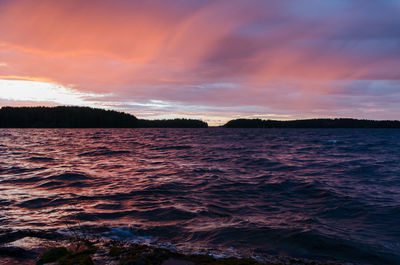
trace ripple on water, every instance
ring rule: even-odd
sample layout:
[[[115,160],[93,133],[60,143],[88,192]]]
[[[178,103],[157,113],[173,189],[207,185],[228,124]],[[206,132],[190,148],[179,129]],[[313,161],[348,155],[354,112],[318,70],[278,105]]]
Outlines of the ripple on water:
[[[121,150],[99,150],[95,151],[91,151],[78,154],[78,156],[106,156],[123,155],[131,153],[129,152],[131,151]]]
[[[146,236],[184,248],[194,246],[201,248],[226,249],[232,247],[241,253],[260,254],[285,254],[298,257],[318,257],[338,259],[343,261],[382,264],[400,264],[400,257],[397,246],[400,242],[400,230],[397,223],[400,218],[400,173],[399,130],[257,130],[211,128],[207,130],[112,129],[58,130],[7,130],[7,136],[0,137],[0,146],[6,153],[0,160],[0,207],[0,224],[13,227],[27,225],[44,229],[58,225],[80,223],[109,230],[111,237]],[[112,233],[112,227],[131,227],[130,234],[116,230]]]
[[[29,161],[36,162],[40,163],[41,162],[47,162],[54,161],[54,159],[49,157],[32,157],[28,158]]]

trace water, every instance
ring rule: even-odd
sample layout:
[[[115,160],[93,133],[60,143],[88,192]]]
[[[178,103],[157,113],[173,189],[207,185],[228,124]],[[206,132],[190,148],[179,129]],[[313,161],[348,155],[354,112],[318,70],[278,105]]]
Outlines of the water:
[[[232,255],[251,255],[261,257],[284,255],[303,258],[326,259],[376,264],[400,264],[400,130],[282,129],[233,129],[212,128],[204,129],[0,129],[0,224],[2,228],[66,229],[78,224],[88,227],[105,237],[146,242],[163,242],[182,250],[193,251],[203,250]]]

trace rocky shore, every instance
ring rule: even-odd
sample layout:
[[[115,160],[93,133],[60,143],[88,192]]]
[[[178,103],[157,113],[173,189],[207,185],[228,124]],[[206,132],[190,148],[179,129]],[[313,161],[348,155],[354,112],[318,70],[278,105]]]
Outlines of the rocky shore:
[[[21,230],[17,231],[3,230],[0,233],[0,264],[42,265],[46,264],[50,265],[95,265],[99,264],[112,265],[276,265],[280,264],[285,265],[303,265],[307,264],[322,265],[334,265],[339,263],[297,259],[286,257],[275,257],[269,260],[257,260],[253,258],[223,257],[218,258],[211,255],[197,253],[193,254],[182,253],[169,249],[134,243],[100,238],[61,234],[54,231],[50,232],[30,230]]]

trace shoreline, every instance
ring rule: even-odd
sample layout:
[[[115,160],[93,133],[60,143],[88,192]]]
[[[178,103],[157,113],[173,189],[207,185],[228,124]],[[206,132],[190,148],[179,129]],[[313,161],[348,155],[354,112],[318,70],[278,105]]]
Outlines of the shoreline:
[[[63,234],[54,230],[50,231],[40,230],[16,230],[6,229],[0,231],[0,262],[7,262],[4,264],[20,264],[24,265],[39,264],[66,265],[80,264],[83,265],[98,265],[102,264],[111,265],[292,265],[299,264],[330,265],[357,264],[355,263],[344,263],[336,261],[313,259],[303,259],[285,256],[257,257],[252,257],[234,256],[227,254],[215,254],[203,252],[194,252],[190,253],[179,250],[170,245],[154,245],[129,241],[110,239],[94,235],[89,236],[85,235],[79,235],[71,231],[71,235]]]
[[[172,119],[141,119],[131,114],[123,112],[96,108],[72,106],[66,106],[46,107],[42,106],[30,107],[12,107],[4,106],[0,108],[0,128],[206,128],[210,127],[207,122],[197,119],[178,118]],[[253,119],[246,118],[232,119],[218,127],[233,128],[311,128],[315,129],[322,128],[368,128],[391,129],[400,128],[400,120],[377,120],[343,117],[341,118],[313,118],[286,120],[277,120],[253,118]]]

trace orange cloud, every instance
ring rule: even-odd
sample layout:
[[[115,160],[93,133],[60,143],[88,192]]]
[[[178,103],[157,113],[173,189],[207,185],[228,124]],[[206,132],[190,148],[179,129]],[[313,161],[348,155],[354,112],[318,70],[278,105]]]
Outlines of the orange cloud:
[[[312,117],[317,109],[325,115],[339,113],[351,113],[352,108],[362,109],[360,105],[371,103],[371,97],[358,94],[364,101],[358,101],[349,90],[357,80],[400,80],[396,70],[400,60],[394,53],[396,46],[389,40],[396,39],[396,21],[388,6],[383,9],[387,14],[386,18],[368,16],[370,8],[379,9],[379,4],[362,7],[356,10],[342,6],[336,9],[334,5],[326,7],[320,2],[318,14],[307,9],[306,1],[299,9],[299,2],[271,3],[259,0],[241,1],[236,0],[200,1],[191,0],[165,1],[121,1],[101,0],[97,1],[59,0],[2,0],[0,4],[0,79],[24,79],[57,83],[85,93],[113,94],[103,99],[109,104],[158,100],[181,103],[184,109],[191,105],[227,108],[237,107],[238,111],[224,110],[228,113],[245,113],[244,108],[255,108],[262,112],[286,115],[290,112]],[[379,32],[371,25],[381,24]],[[364,30],[369,25],[373,32]],[[388,99],[394,94],[387,92]]]

